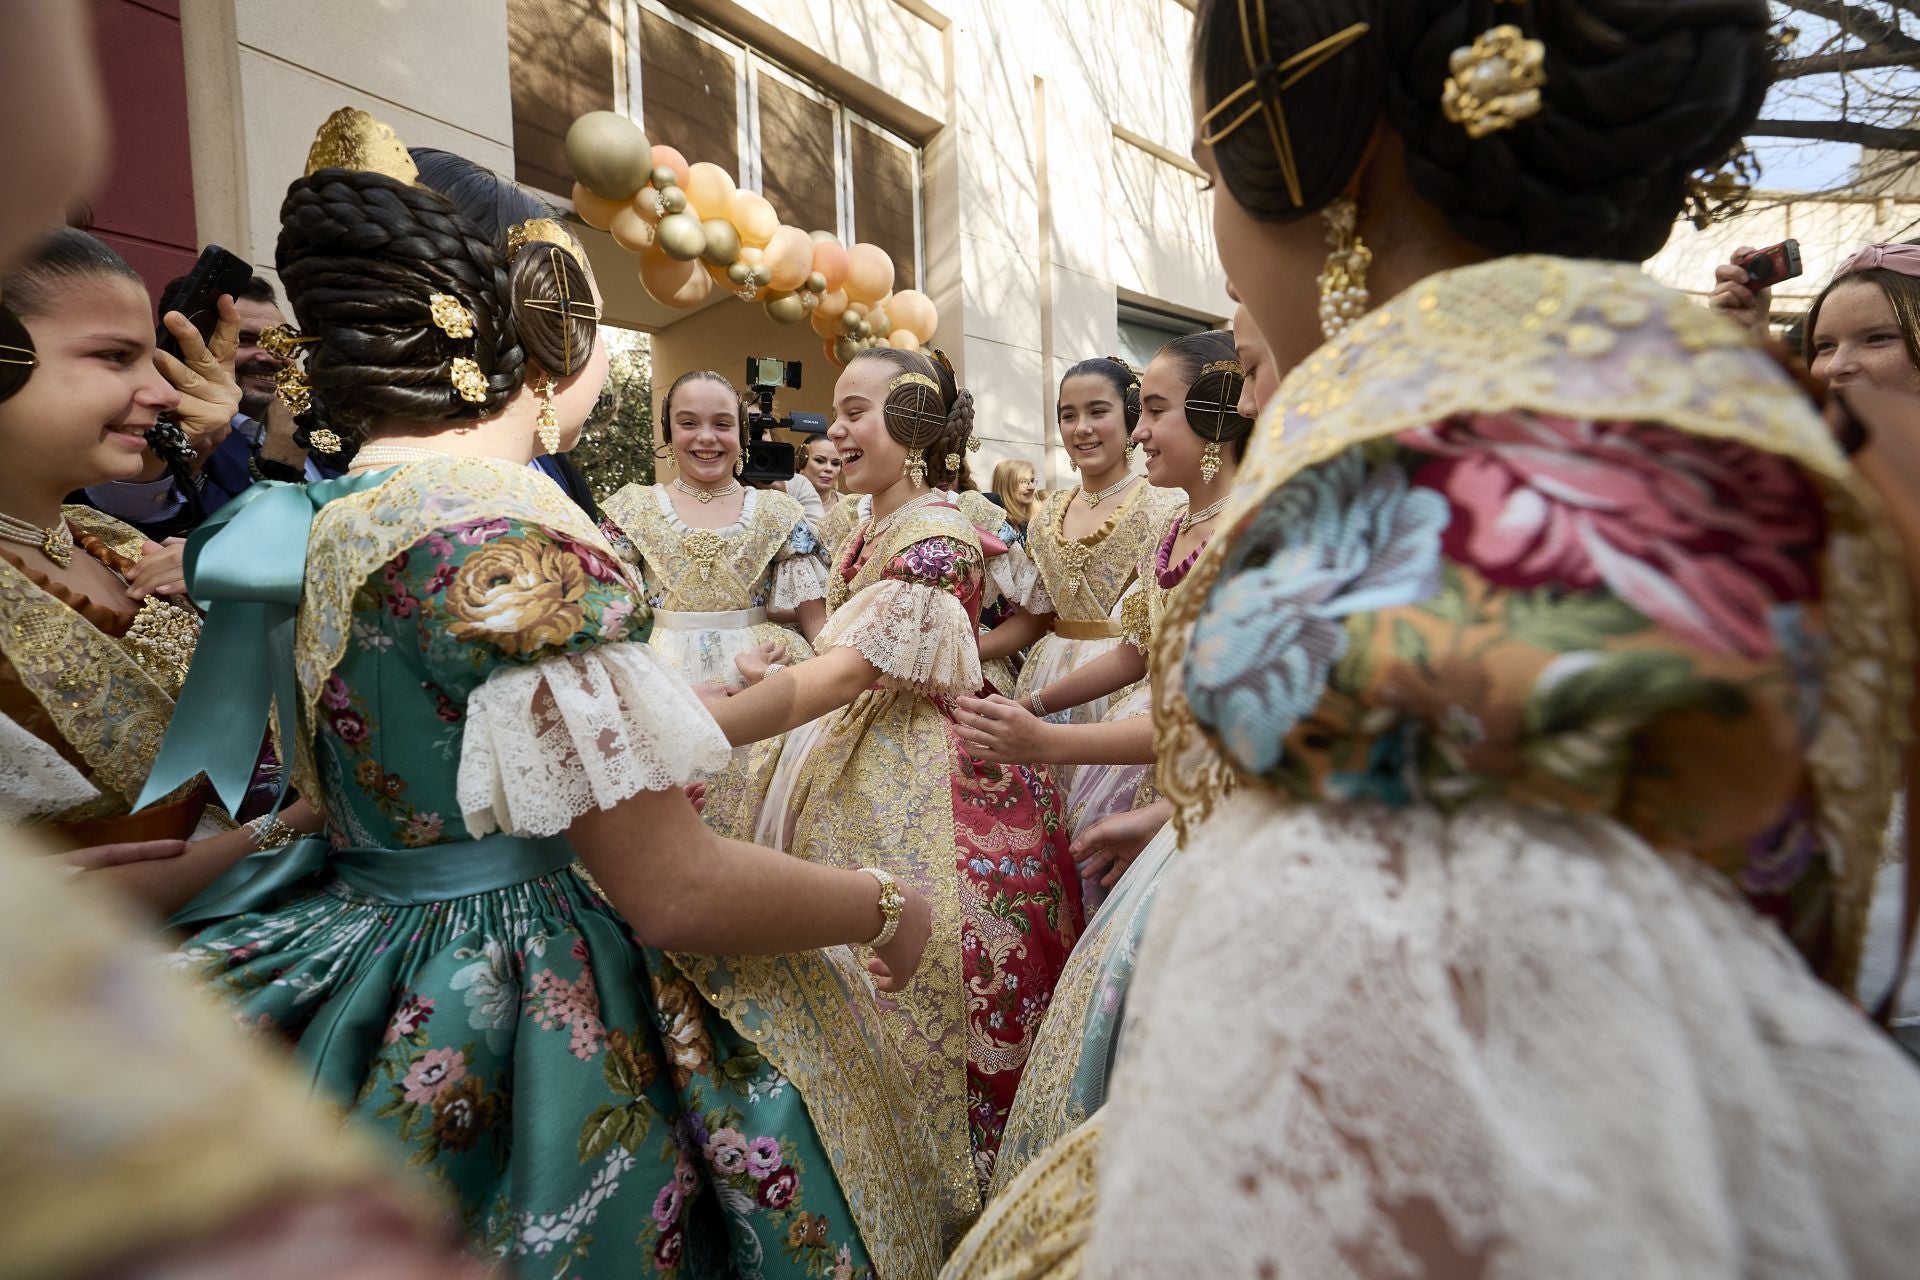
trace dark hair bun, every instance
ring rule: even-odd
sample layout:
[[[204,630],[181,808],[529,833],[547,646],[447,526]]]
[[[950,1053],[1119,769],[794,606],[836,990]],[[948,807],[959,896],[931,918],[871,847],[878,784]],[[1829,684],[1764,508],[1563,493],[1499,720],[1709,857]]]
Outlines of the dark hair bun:
[[[315,341],[305,348],[307,373],[313,388],[316,418],[349,439],[359,437],[372,420],[389,415],[419,421],[468,421],[497,414],[523,381],[525,356],[514,320],[506,268],[499,248],[437,192],[364,171],[324,170],[293,183],[283,205],[276,261],[301,333]],[[473,336],[452,338],[433,323],[430,300],[433,294],[451,294],[473,317]],[[453,360],[463,357],[476,361],[485,380],[485,396],[478,402],[464,400],[452,381]]]
[[[1636,261],[1651,255],[1669,238],[1691,172],[1722,161],[1756,117],[1773,74],[1766,0],[1533,0],[1519,7],[1476,0],[1246,0],[1266,9],[1277,61],[1359,20],[1372,24],[1369,34],[1286,92],[1284,103],[1306,203],[1300,210],[1289,199],[1266,129],[1256,117],[1215,148],[1225,182],[1237,201],[1257,215],[1287,219],[1322,209],[1345,188],[1383,102],[1387,120],[1404,141],[1409,180],[1464,237],[1496,253],[1535,252]],[[1546,47],[1542,111],[1513,127],[1473,139],[1440,106],[1453,52],[1500,23],[1517,23]],[[1248,78],[1235,0],[1203,0],[1195,55],[1208,103],[1217,102]]]
[[[567,250],[536,240],[515,253],[510,269],[512,316],[522,345],[527,354],[555,379],[571,376],[587,364],[597,336],[596,323],[583,312],[593,301],[592,287],[584,270]]]

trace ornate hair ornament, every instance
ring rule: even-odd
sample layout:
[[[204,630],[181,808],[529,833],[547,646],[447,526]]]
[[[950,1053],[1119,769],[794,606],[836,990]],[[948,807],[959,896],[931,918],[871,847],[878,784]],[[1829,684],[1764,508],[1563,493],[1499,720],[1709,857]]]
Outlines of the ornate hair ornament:
[[[912,430],[903,465],[903,473],[915,488],[924,486],[927,470],[922,439],[925,431],[937,432],[948,420],[941,386],[934,377],[915,371],[905,371],[895,375],[887,384],[884,411],[886,415],[901,414],[912,424]]]
[[[304,414],[312,407],[311,385],[301,362],[301,347],[317,342],[316,338],[302,335],[288,325],[282,324],[260,331],[259,346],[282,362],[274,377],[276,395],[294,415]],[[331,431],[315,432],[312,446],[322,452],[335,452],[339,449],[338,439]],[[320,440],[321,435],[335,440],[333,448],[326,448]]]
[[[305,176],[311,177],[320,170],[333,168],[382,174],[406,185],[416,185],[419,173],[407,149],[390,127],[359,108],[344,107],[335,111],[320,127],[307,157]]]
[[[506,256],[509,263],[528,244],[537,241],[548,243],[564,251],[584,270],[586,266],[582,252],[577,242],[562,224],[552,219],[544,218],[533,218],[514,225],[507,232]]]
[[[1450,74],[1443,87],[1442,108],[1449,121],[1462,127],[1473,140],[1510,128],[1538,114],[1542,107],[1541,88],[1547,82],[1544,67],[1545,45],[1527,36],[1517,24],[1500,24],[1478,36],[1471,45],[1455,49],[1449,60]],[[1495,0],[1496,4],[1524,5],[1525,0]]]
[[[1760,178],[1761,166],[1757,156],[1741,141],[1728,157],[1712,170],[1702,169],[1691,175],[1686,182],[1685,204],[1686,216],[1698,230],[1706,230],[1713,224],[1729,220],[1747,210],[1752,190]]]
[[[461,339],[474,337],[474,315],[456,296],[443,293],[433,293],[429,299],[431,322],[449,338]]]
[[[546,249],[550,256],[558,297],[553,299],[526,298],[521,304],[531,309],[557,315],[562,325],[561,348],[565,365],[560,376],[572,375],[571,337],[573,323],[597,324],[601,316],[601,308],[590,300],[574,298],[570,292],[569,278],[559,257],[563,249],[549,244]],[[554,225],[547,219],[534,220]]]
[[[1201,467],[1202,481],[1211,484],[1221,467],[1221,444],[1228,414],[1238,415],[1237,408],[1239,393],[1231,379],[1238,378],[1244,380],[1245,370],[1238,360],[1220,360],[1204,365],[1188,389],[1213,374],[1225,374],[1218,400],[1188,398],[1184,405],[1191,426],[1208,441],[1202,452]],[[1194,419],[1200,416],[1212,416],[1212,434],[1208,436]],[[1233,394],[1231,402],[1226,398],[1229,392]]]
[[[1371,26],[1363,22],[1354,24],[1279,62],[1274,59],[1265,5],[1255,0],[1238,0],[1239,23],[1249,80],[1209,108],[1199,123],[1201,144],[1212,147],[1228,138],[1256,114],[1263,116],[1292,201],[1297,209],[1305,204],[1281,95],[1367,34]],[[1251,94],[1253,100],[1223,125],[1214,121]],[[1257,25],[1248,12],[1250,4],[1257,10]]]

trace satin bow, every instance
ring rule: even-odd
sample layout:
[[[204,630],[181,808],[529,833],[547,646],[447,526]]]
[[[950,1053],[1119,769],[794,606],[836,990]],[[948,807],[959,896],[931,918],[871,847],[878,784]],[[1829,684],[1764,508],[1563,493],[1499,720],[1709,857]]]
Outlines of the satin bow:
[[[1834,274],[1835,281],[1852,274],[1873,269],[1887,269],[1906,276],[1920,277],[1920,245],[1906,244],[1874,244],[1863,248],[1844,263]]]
[[[191,535],[182,561],[190,595],[207,616],[164,741],[134,809],[152,804],[204,772],[230,814],[238,811],[252,778],[270,713],[275,715],[281,752],[295,751],[299,698],[294,662],[295,617],[304,584],[308,537],[316,510],[330,499],[376,484],[385,473],[373,472],[305,486],[275,482],[258,482],[225,506]],[[273,808],[277,811],[288,784],[286,770]]]

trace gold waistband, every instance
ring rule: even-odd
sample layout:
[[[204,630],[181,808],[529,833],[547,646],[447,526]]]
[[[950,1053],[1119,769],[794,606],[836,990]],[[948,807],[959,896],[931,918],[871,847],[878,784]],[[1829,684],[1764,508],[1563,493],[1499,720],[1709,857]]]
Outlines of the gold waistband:
[[[1061,638],[1081,641],[1120,638],[1124,633],[1121,627],[1111,619],[1087,620],[1078,620],[1056,617],[1053,627],[1053,633]]]

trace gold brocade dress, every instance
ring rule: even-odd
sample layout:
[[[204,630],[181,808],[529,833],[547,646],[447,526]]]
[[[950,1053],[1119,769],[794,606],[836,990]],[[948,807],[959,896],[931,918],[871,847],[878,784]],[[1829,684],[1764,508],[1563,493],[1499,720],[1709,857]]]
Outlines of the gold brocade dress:
[[[1080,492],[1079,486],[1049,494],[1029,522],[1027,552],[1037,570],[1035,589],[1013,602],[1029,612],[1052,612],[1055,618],[1052,630],[1033,645],[1016,684],[1015,698],[1025,698],[1113,649],[1124,635],[1117,613],[1120,600],[1136,577],[1140,563],[1152,554],[1169,521],[1186,505],[1182,490],[1157,488],[1142,481],[1123,496],[1099,530],[1073,540],[1064,535],[1065,510]],[[1127,689],[1047,718],[1059,723],[1094,723],[1104,718],[1110,705],[1127,694]],[[1074,769],[1056,769],[1063,788],[1071,786]]]
[[[1153,695],[1162,786],[1182,837],[1146,927],[1106,1106],[1027,1167],[949,1262],[948,1277],[1228,1275],[1910,1276],[1920,1187],[1920,1075],[1848,999],[1912,692],[1905,582],[1876,503],[1797,386],[1737,327],[1624,265],[1518,256],[1431,276],[1348,329],[1289,374],[1255,434],[1231,504],[1155,636]]]
[[[615,546],[640,570],[654,618],[650,645],[656,655],[691,683],[740,683],[735,657],[765,642],[783,644],[792,663],[812,657],[812,649],[796,629],[768,621],[767,608],[789,609],[826,597],[825,556],[797,501],[785,493],[747,488],[738,522],[713,530],[690,528],[674,510],[667,485],[623,487],[602,508]],[[704,818],[715,831],[731,838],[750,840],[784,739],[777,738],[737,748],[728,767],[710,778]]]
[[[831,618],[819,638],[819,648],[852,647],[879,669],[879,683],[822,721],[819,734],[791,737],[780,767],[793,797],[783,835],[788,852],[841,867],[879,866],[926,893],[933,907],[933,935],[916,978],[906,991],[881,1000],[939,1162],[937,1188],[901,1188],[901,1194],[937,1194],[945,1227],[955,1236],[978,1211],[1009,1107],[1050,994],[1082,923],[1078,889],[1055,790],[1045,769],[978,763],[967,754],[953,723],[953,699],[982,688],[975,623],[986,574],[977,530],[955,507],[940,502],[902,510],[875,535],[864,525],[847,540],[830,581]]]
[[[136,815],[129,813],[158,752],[198,636],[199,616],[182,600],[152,598],[136,609],[94,603],[28,567],[0,547],[0,821],[45,828],[55,841],[74,847],[109,842],[191,837],[207,820],[209,831],[225,826],[204,785],[190,785]],[[67,506],[62,512],[77,541],[76,554],[90,555],[124,579],[133,572],[146,540],[138,531],[86,506]]]

